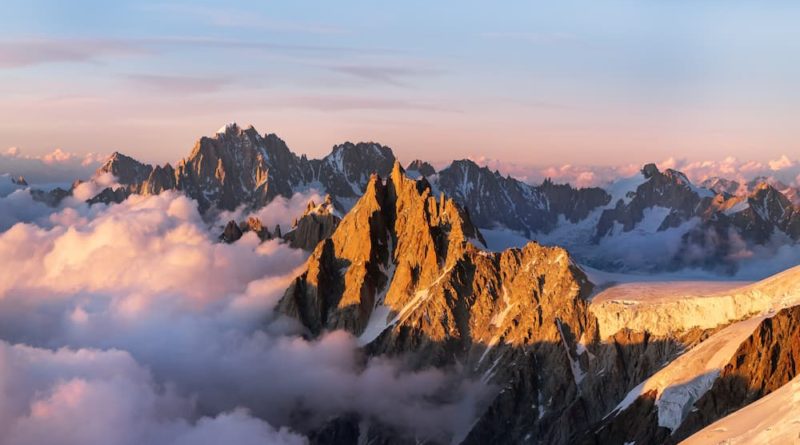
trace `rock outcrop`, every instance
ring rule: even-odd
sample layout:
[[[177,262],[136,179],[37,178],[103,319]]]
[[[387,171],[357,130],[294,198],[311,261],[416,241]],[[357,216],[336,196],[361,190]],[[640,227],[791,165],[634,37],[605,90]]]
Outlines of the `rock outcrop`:
[[[330,237],[334,232],[341,220],[336,214],[330,195],[328,195],[323,203],[318,205],[312,201],[308,203],[306,211],[299,219],[295,220],[290,231],[283,236],[289,243],[293,247],[309,251],[313,251],[316,246],[322,241]]]
[[[111,186],[104,189],[97,195],[91,198],[86,201],[89,205],[99,203],[108,204],[119,203],[123,202],[130,194],[129,190],[123,187],[112,188]]]
[[[58,206],[64,199],[72,195],[72,190],[67,190],[57,187],[48,191],[37,189],[31,189],[30,191],[32,198],[36,201],[41,202],[49,206],[54,207]]]
[[[219,237],[219,240],[226,243],[232,243],[239,240],[246,232],[254,232],[262,242],[276,237],[280,237],[280,235],[275,235],[262,225],[262,221],[256,217],[249,217],[248,219],[237,224],[236,221],[232,220],[227,223],[222,233]],[[279,232],[279,226],[275,229]]]
[[[11,178],[12,185],[13,184],[25,187],[29,185],[25,178],[24,177],[20,175],[15,177],[13,175]]]

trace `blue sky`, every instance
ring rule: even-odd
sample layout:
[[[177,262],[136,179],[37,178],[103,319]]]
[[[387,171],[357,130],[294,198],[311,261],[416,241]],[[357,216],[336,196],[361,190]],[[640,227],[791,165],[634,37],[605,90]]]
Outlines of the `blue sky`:
[[[728,156],[761,160],[798,152],[800,53],[800,5],[789,2],[681,1],[441,2],[317,2],[229,1],[225,2],[69,1],[6,0],[0,23],[0,149],[13,146],[33,155],[59,148],[78,153],[120,150],[154,162],[174,161],[189,151],[195,139],[230,121],[255,125],[260,131],[280,134],[294,150],[318,157],[344,140],[375,140],[391,146],[405,159],[420,157],[437,162],[456,157],[487,157],[526,164],[643,162],[667,158],[718,159]]]

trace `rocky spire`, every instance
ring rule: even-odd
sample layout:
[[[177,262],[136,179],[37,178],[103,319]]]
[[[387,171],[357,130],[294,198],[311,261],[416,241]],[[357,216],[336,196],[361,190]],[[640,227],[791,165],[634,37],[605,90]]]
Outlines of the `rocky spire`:
[[[115,151],[106,161],[103,165],[96,170],[96,175],[100,175],[104,173],[110,173],[115,176],[120,184],[127,185],[131,185],[143,182],[148,178],[154,167],[140,162],[130,157]]]
[[[303,216],[294,220],[291,231],[287,233],[284,237],[292,247],[312,251],[322,240],[326,239],[332,235],[341,220],[336,214],[330,195],[327,195],[322,204],[316,204],[312,199],[307,203],[306,210]]]

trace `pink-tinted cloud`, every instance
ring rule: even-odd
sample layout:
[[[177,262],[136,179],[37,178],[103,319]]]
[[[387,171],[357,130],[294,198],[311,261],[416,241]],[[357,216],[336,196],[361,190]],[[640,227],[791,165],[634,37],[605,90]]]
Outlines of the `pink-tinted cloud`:
[[[115,57],[145,54],[147,51],[141,47],[125,41],[107,40],[99,40],[39,39],[35,40],[5,41],[0,43],[0,68],[15,68],[48,63],[68,62],[75,63],[97,62],[104,57]]]
[[[32,184],[52,183],[69,184],[77,179],[85,179],[91,176],[96,168],[108,157],[104,154],[94,153],[86,153],[80,154],[71,152],[58,148],[42,155],[27,155],[19,147],[11,147],[4,152],[0,153],[0,174],[6,174],[25,177],[28,182]]]
[[[783,155],[778,159],[765,162],[740,160],[734,157],[727,157],[719,161],[690,161],[685,159],[669,158],[657,163],[658,167],[662,169],[671,168],[685,173],[693,182],[698,183],[713,177],[720,177],[744,183],[758,177],[768,177],[794,187],[799,186],[800,162]],[[642,166],[637,164],[625,164],[613,166],[599,166],[567,164],[550,166],[539,166],[514,163],[487,157],[471,158],[478,164],[514,177],[528,183],[537,184],[547,177],[558,183],[569,183],[579,187],[604,186],[618,179],[629,177],[638,173]]]
[[[633,164],[616,166],[584,166],[568,164],[553,166],[537,166],[518,163],[512,163],[488,157],[471,158],[479,165],[488,167],[493,170],[498,170],[503,174],[512,176],[524,182],[535,185],[541,183],[546,177],[557,183],[568,183],[578,187],[604,186],[618,179],[629,177],[637,173],[641,167]]]
[[[396,86],[405,86],[409,78],[442,74],[439,70],[392,66],[362,65],[343,65],[330,67],[331,70],[337,72],[349,75],[359,79],[377,83],[386,84]]]
[[[91,444],[128,445],[147,443],[162,445],[232,443],[253,444],[267,443],[299,445],[306,443],[304,438],[285,429],[277,430],[265,422],[250,415],[246,410],[238,409],[211,417],[199,417],[192,399],[180,396],[170,387],[161,388],[148,371],[125,352],[116,350],[74,349],[51,350],[7,343],[0,340],[0,387],[14,389],[0,392],[0,445],[57,443],[66,445]]]

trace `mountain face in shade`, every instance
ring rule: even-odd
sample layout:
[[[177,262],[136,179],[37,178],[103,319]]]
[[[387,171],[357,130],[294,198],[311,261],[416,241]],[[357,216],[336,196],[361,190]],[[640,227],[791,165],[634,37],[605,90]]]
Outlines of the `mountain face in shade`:
[[[96,174],[110,173],[115,176],[120,184],[127,185],[131,185],[138,184],[146,180],[150,175],[153,169],[152,165],[144,164],[132,158],[118,152],[114,152],[106,161],[104,164],[97,169]]]
[[[739,330],[746,336],[739,338],[729,332],[733,326],[710,337],[706,342],[722,344],[710,349],[708,354],[721,353],[726,361],[720,371],[708,371],[688,381],[679,381],[663,390],[651,390],[643,393],[622,409],[615,411],[592,428],[577,437],[574,443],[587,444],[625,443],[676,444],[710,424],[770,394],[789,382],[800,373],[800,306],[793,306],[781,310],[768,317],[756,317],[757,324],[749,320],[738,323],[746,326]],[[658,374],[652,379],[668,380],[670,367],[703,367],[691,364],[704,358],[688,355],[688,365],[675,361]],[[681,415],[671,416],[661,411],[674,411]],[[677,397],[665,393],[672,390]],[[728,342],[733,348],[724,346]]]
[[[274,135],[261,136],[253,127],[243,129],[234,124],[227,126],[211,138],[204,137],[199,140],[189,156],[178,163],[174,169],[175,187],[198,201],[201,209],[215,208],[232,210],[241,205],[257,208],[265,205],[277,196],[291,196],[294,186],[305,183],[309,174],[307,162],[293,154],[282,140]],[[155,189],[167,189],[172,183],[165,184],[152,177],[147,184]]]
[[[306,211],[299,219],[295,220],[290,230],[283,237],[289,242],[290,246],[308,251],[313,251],[320,242],[330,237],[338,226],[341,220],[334,209],[330,195],[327,195],[325,201],[318,205],[312,201],[308,203]]]
[[[411,162],[406,168],[407,174],[411,177],[429,177],[435,175],[436,171],[434,167],[430,164],[424,161],[418,159]]]
[[[535,233],[548,233],[556,227],[560,216],[572,221],[585,218],[589,211],[606,204],[610,198],[606,192],[599,188],[575,189],[569,186],[556,186],[548,181],[537,187],[479,166],[470,160],[458,160],[439,172],[435,180],[438,189],[444,192],[469,209],[479,227],[489,227],[500,226],[531,235]]]
[[[23,176],[17,176],[15,177],[11,177],[11,183],[20,186],[28,186],[28,182],[26,180]]]

